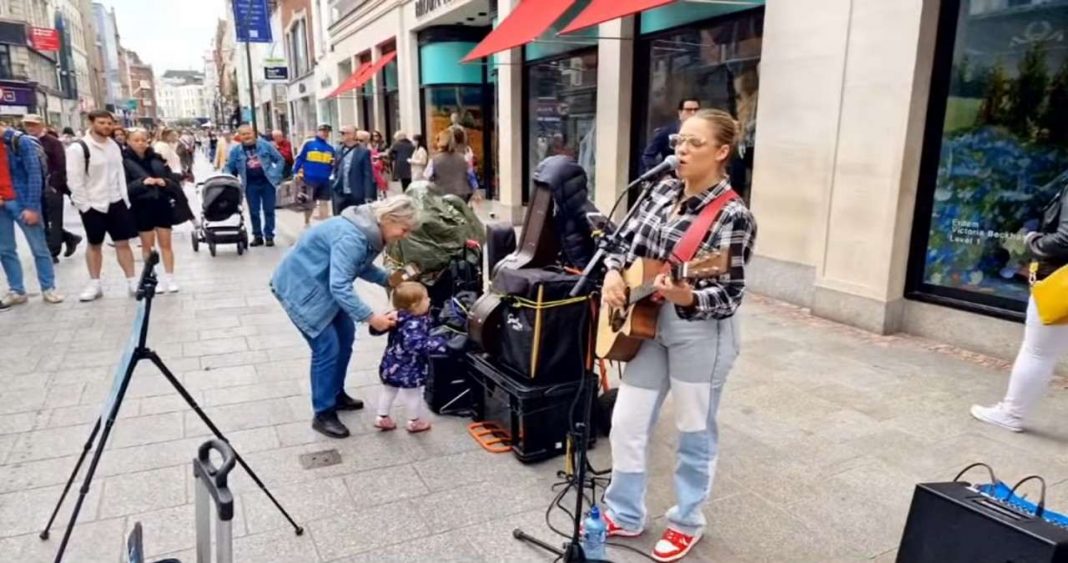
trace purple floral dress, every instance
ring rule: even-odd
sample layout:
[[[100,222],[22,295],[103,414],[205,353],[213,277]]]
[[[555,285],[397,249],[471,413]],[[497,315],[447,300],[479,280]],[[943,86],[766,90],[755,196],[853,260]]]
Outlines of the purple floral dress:
[[[404,388],[417,388],[424,385],[428,376],[429,362],[429,353],[445,353],[447,340],[443,337],[430,335],[430,315],[414,315],[406,311],[399,311],[397,324],[389,333],[387,346],[380,367],[380,378],[383,384],[393,387]]]

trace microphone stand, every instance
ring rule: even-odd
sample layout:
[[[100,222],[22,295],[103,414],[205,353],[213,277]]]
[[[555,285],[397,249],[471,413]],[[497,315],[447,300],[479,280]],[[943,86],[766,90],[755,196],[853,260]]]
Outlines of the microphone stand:
[[[578,392],[587,395],[581,398],[583,404],[582,418],[570,432],[577,458],[574,462],[576,474],[568,477],[569,482],[568,487],[575,487],[575,510],[573,516],[571,539],[560,549],[531,535],[518,528],[513,531],[513,537],[518,540],[532,544],[558,556],[558,560],[568,563],[584,563],[596,561],[587,558],[581,546],[581,523],[584,516],[584,491],[586,487],[587,470],[593,470],[589,465],[587,450],[590,438],[592,405],[596,390],[596,385],[588,389],[583,384]],[[645,183],[639,197],[629,209],[617,227],[609,234],[599,237],[597,251],[570,292],[570,297],[576,297],[583,292],[594,272],[598,270],[610,251],[617,251],[623,248],[623,242],[620,238],[620,234],[652,192],[655,183],[651,177],[661,173],[659,170],[652,173],[644,175],[630,184],[616,201],[616,207],[635,186]],[[584,373],[583,378],[588,376]]]

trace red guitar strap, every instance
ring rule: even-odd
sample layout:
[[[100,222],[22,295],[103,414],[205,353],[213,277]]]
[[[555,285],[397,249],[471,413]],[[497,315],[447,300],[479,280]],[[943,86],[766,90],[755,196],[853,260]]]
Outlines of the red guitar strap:
[[[676,264],[688,262],[693,260],[703,240],[718,218],[725,206],[739,197],[733,190],[729,190],[706,205],[675,246],[669,261]]]

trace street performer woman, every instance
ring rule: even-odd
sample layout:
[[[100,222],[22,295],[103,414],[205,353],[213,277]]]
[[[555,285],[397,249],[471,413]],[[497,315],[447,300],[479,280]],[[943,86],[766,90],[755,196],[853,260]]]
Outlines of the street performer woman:
[[[677,178],[667,178],[658,185],[631,222],[623,227],[621,238],[630,250],[607,257],[608,270],[603,289],[605,302],[611,307],[623,307],[627,296],[620,270],[641,257],[667,262],[676,246],[706,206],[726,203],[697,248],[697,256],[718,250],[729,252],[729,266],[723,275],[690,283],[672,280],[665,272],[658,275],[653,283],[662,298],[656,338],[644,341],[635,358],[627,365],[614,411],[610,441],[613,455],[612,481],[605,494],[608,536],[632,537],[641,534],[647,522],[645,502],[648,442],[667,392],[672,390],[676,426],[679,432],[675,478],[676,505],[667,512],[668,526],[651,554],[656,561],[677,561],[686,555],[701,537],[706,524],[703,509],[710,495],[718,451],[717,410],[725,380],[739,352],[739,328],[735,315],[745,292],[745,268],[750,259],[756,236],[756,222],[744,203],[732,191],[727,172],[739,130],[732,116],[720,110],[702,110],[685,121],[673,139],[679,163]]]

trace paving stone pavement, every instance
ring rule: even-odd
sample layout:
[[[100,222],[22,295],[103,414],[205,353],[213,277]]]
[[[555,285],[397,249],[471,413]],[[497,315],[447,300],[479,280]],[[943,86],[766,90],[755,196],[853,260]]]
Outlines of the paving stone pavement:
[[[374,432],[367,412],[343,414],[354,435],[342,441],[329,441],[309,429],[308,349],[267,290],[268,275],[302,228],[299,216],[282,211],[279,247],[255,249],[241,258],[230,248],[221,248],[217,257],[191,251],[188,230],[176,233],[179,293],[156,298],[149,342],[283,504],[308,531],[298,538],[247,475],[236,469],[232,483],[238,499],[234,530],[236,561],[271,563],[394,561],[552,561],[551,556],[511,539],[515,527],[552,539],[544,518],[561,460],[523,466],[511,456],[485,453],[467,435],[462,418],[435,418],[433,431],[420,435]],[[690,561],[892,561],[915,482],[947,480],[970,461],[987,460],[1006,481],[1039,472],[1050,482],[1049,507],[1068,508],[1068,395],[1061,384],[1043,404],[1033,432],[1017,435],[980,425],[967,416],[970,403],[994,401],[1004,386],[1006,370],[1000,362],[969,361],[925,341],[904,337],[877,337],[807,316],[804,311],[752,296],[743,308],[743,352],[727,384],[720,412],[721,456],[708,510],[709,532],[690,557]],[[58,265],[59,284],[71,296],[63,305],[45,305],[39,299],[0,315],[0,539],[0,561],[52,561],[62,527],[45,543],[37,538],[102,407],[136,306],[125,294],[110,251],[105,258],[105,298],[85,305],[74,299],[85,277],[81,254]],[[134,522],[142,522],[149,554],[193,561],[193,481],[188,462],[210,432],[151,365],[138,368],[82,512],[66,561],[114,563]],[[651,450],[650,514],[661,515],[671,505],[675,439],[669,400]],[[385,341],[360,332],[348,380],[348,392],[365,400],[376,398],[376,365]],[[299,466],[299,455],[328,448],[339,449],[342,464],[308,471]],[[596,468],[609,467],[610,450],[603,439],[590,454]],[[626,543],[648,550],[664,523],[661,516],[651,523],[649,536]],[[361,285],[360,292],[381,308],[383,292]],[[641,557],[613,547],[613,561],[643,561]],[[565,528],[566,518],[554,512],[553,523]],[[72,506],[70,500],[60,513],[62,525]]]

